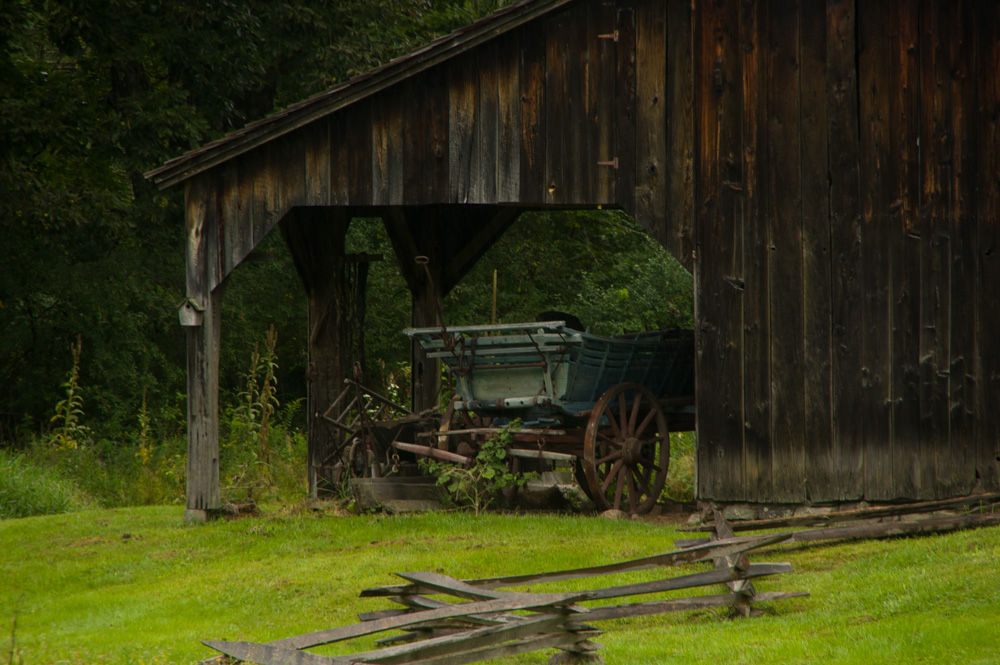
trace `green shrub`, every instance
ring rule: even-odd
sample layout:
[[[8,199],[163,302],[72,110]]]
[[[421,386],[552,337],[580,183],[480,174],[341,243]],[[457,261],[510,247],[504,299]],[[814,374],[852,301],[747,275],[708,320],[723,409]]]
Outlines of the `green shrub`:
[[[20,454],[14,454],[0,450],[0,519],[14,518],[63,513],[88,506],[83,493],[70,481],[64,479],[49,469],[32,463]]]
[[[472,507],[476,515],[491,506],[508,489],[515,489],[524,485],[531,476],[527,474],[514,474],[507,467],[507,449],[513,441],[513,433],[520,429],[521,420],[515,419],[484,442],[471,466],[467,468],[429,458],[421,460],[423,467],[432,475],[437,476],[436,484],[445,489],[456,504]]]

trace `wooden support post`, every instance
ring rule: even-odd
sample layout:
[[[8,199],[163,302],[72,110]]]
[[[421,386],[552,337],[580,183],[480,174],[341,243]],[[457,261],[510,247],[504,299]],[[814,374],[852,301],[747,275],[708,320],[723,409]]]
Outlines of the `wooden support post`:
[[[213,283],[218,272],[218,222],[213,189],[204,177],[190,180],[186,189],[186,286],[187,298],[181,307],[180,319],[187,332],[188,437],[186,507],[184,518],[186,522],[203,522],[220,509],[218,421],[219,354],[221,334],[220,318],[222,287]]]
[[[499,238],[515,219],[520,211],[514,208],[501,208],[494,206],[458,207],[430,206],[418,208],[390,208],[383,213],[382,217],[399,262],[401,270],[411,292],[413,327],[434,327],[443,325],[442,314],[444,297]],[[415,413],[436,406],[440,390],[441,363],[439,359],[429,358],[417,342],[411,343],[411,407]]]
[[[417,343],[411,343],[411,407],[415,413],[437,405],[441,386],[441,359],[429,358],[426,351]],[[412,311],[411,322],[413,327],[427,327],[444,325],[441,316],[444,295],[440,290],[442,272],[439,261],[433,268],[430,263],[426,264],[432,280],[423,280],[418,290],[411,292]]]
[[[442,231],[440,208],[404,210],[400,208],[391,208],[382,217],[398,259],[401,271],[411,293],[411,326],[416,327],[442,326],[443,301],[445,293],[443,279],[444,255],[441,244],[445,240]],[[440,388],[441,363],[439,359],[430,359],[417,342],[413,340],[410,351],[411,383],[411,410],[418,412],[436,405]]]
[[[219,473],[218,410],[219,362],[221,332],[220,318],[222,286],[209,293],[200,304],[201,325],[187,327],[188,444],[185,522],[203,522],[221,508]]]
[[[294,263],[306,290],[308,306],[309,351],[307,376],[308,386],[307,408],[308,418],[308,479],[310,497],[334,488],[333,467],[337,460],[331,458],[338,448],[342,434],[324,421],[322,415],[343,391],[344,379],[351,376],[351,342],[346,323],[349,296],[345,276],[345,236],[350,220],[345,210],[325,208],[297,208],[280,222],[280,228],[292,255]]]
[[[745,578],[725,583],[734,593],[733,611],[737,616],[750,617],[752,612],[751,602],[756,594],[752,583]],[[714,563],[717,569],[729,568],[740,574],[746,571],[749,567],[749,560],[745,551],[737,555],[715,558]],[[713,510],[716,533],[716,537],[720,540],[728,540],[734,538],[734,533],[718,509]]]

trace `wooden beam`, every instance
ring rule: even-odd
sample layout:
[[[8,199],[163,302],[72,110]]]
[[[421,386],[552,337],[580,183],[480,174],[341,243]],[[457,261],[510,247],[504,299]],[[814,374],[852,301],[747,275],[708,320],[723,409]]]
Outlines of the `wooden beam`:
[[[204,521],[221,508],[219,480],[218,405],[219,364],[222,285],[212,290],[211,283],[218,266],[218,219],[213,181],[205,177],[192,179],[186,188],[186,255],[187,303],[193,303],[200,315],[186,326],[187,338],[188,441],[185,521]]]
[[[400,270],[406,282],[411,294],[420,290],[425,279],[423,272],[414,261],[415,257],[423,255],[403,208],[394,207],[385,209],[381,216],[389,238],[398,259]]]
[[[499,208],[495,206],[429,206],[404,208],[396,207],[382,209],[382,218],[399,263],[401,271],[411,293],[413,328],[443,326],[442,313],[444,296],[450,291],[507,229],[520,212],[519,208]],[[420,411],[436,404],[440,385],[440,360],[428,357],[417,342],[411,344],[411,395],[413,411]]]
[[[499,239],[513,223],[522,211],[518,208],[495,208],[491,206],[486,215],[475,215],[479,220],[470,220],[470,228],[474,229],[474,235],[464,243],[460,251],[448,260],[443,271],[443,290],[445,294],[451,291],[472,268],[475,264]],[[480,225],[475,223],[485,217],[489,220]]]
[[[345,236],[350,220],[344,209],[316,208],[298,208],[279,225],[307,294],[309,327],[307,384],[308,460],[307,466],[310,495],[314,496],[333,484],[332,469],[327,466],[327,460],[337,449],[341,434],[333,430],[323,419],[323,414],[339,395],[345,379],[350,376],[353,361],[349,325],[347,320],[348,298],[345,274]]]

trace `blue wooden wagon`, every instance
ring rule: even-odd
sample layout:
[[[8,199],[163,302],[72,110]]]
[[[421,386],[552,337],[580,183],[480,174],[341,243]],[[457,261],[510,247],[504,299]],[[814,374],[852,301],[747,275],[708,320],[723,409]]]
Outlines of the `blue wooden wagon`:
[[[398,444],[405,450],[461,463],[471,461],[482,442],[515,417],[522,421],[507,455],[513,470],[537,469],[556,464],[572,464],[581,485],[598,507],[643,514],[656,503],[666,480],[670,456],[670,424],[693,421],[693,333],[686,329],[608,337],[568,329],[564,322],[532,322],[500,325],[408,329],[403,332],[418,341],[431,358],[441,358],[454,379],[456,390],[437,430],[427,434],[435,445]]]

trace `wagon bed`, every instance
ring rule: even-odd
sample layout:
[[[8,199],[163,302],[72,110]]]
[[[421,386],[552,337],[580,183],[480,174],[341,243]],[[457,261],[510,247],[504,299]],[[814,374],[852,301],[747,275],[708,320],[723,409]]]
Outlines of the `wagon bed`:
[[[590,410],[600,397],[613,386],[626,383],[642,385],[673,411],[690,410],[687,398],[693,395],[693,335],[691,330],[669,330],[609,337],[599,336],[566,328],[564,322],[532,322],[498,325],[408,329],[403,332],[418,341],[431,358],[440,358],[455,378],[457,394],[463,397],[459,410],[492,410],[545,408],[551,406],[569,417]]]

